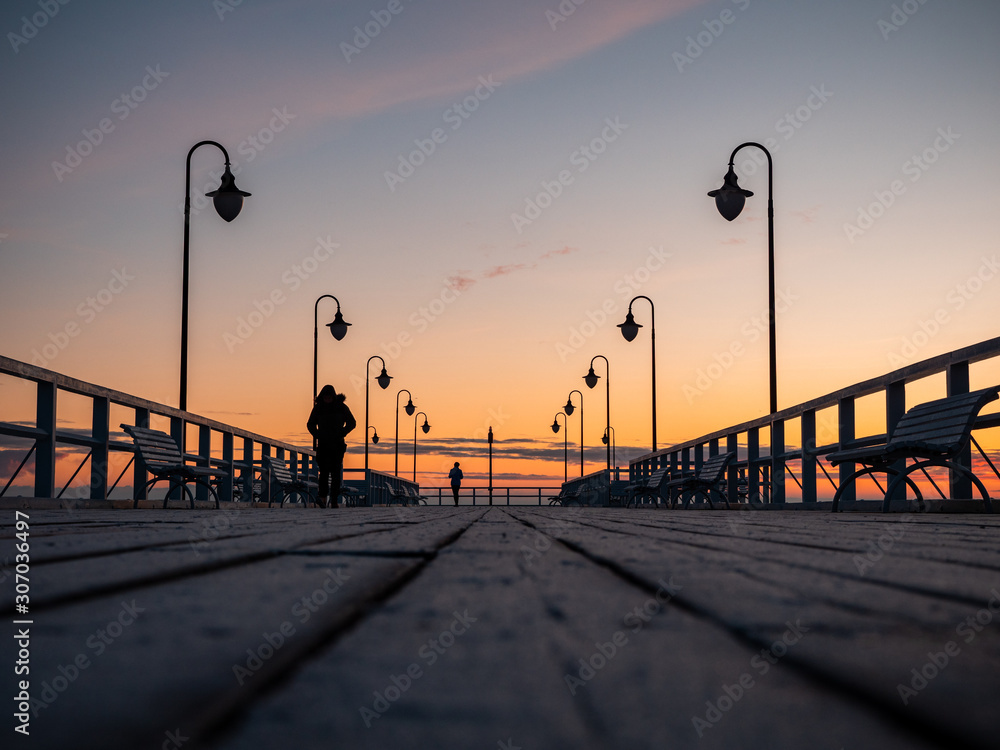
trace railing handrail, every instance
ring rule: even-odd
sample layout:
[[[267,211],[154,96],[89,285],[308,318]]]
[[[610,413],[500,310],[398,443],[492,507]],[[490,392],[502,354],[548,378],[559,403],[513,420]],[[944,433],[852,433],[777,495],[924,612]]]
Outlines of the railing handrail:
[[[774,422],[794,419],[810,411],[817,411],[835,406],[841,400],[862,397],[885,390],[891,385],[916,381],[946,371],[952,365],[963,363],[969,364],[1000,355],[1000,336],[917,362],[891,372],[837,390],[827,394],[755,419],[715,431],[696,438],[636,457],[629,462],[630,466],[701,445],[733,434],[768,426]]]
[[[294,445],[214,420],[200,415],[102,386],[96,385],[27,363],[0,355],[0,373],[35,381],[52,383],[59,389],[81,395],[105,399],[117,405],[138,409],[143,409],[161,416],[180,419],[187,423],[195,424],[238,437],[305,455],[314,456],[313,448]]]

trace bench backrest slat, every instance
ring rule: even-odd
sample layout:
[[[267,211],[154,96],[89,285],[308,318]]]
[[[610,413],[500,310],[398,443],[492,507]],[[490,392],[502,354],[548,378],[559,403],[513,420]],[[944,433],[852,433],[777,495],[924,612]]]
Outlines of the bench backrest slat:
[[[148,465],[183,465],[184,462],[177,444],[170,435],[162,432],[125,424],[121,424],[122,429],[133,438],[134,443],[143,461]]]
[[[711,457],[703,464],[698,476],[699,479],[714,484],[720,480],[730,461],[734,459],[736,455],[734,451],[726,453],[718,454]]]
[[[899,421],[888,441],[886,449],[891,451],[895,446],[900,447],[907,443],[924,443],[945,454],[953,455],[959,452],[968,441],[970,433],[979,412],[985,404],[997,399],[1000,388],[994,387],[920,404],[907,411]]]

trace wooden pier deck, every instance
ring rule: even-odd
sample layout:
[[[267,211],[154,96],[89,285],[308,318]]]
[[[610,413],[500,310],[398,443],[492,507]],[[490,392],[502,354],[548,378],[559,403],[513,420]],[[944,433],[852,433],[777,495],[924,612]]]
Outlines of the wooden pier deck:
[[[4,697],[16,696],[17,629],[30,629],[30,738],[17,734],[8,707],[4,748],[421,748],[545,748],[996,748],[1000,743],[1000,516],[976,515],[621,510],[520,507],[315,510],[30,510],[30,613],[14,614],[14,510],[4,510],[2,609],[8,623],[3,652]]]

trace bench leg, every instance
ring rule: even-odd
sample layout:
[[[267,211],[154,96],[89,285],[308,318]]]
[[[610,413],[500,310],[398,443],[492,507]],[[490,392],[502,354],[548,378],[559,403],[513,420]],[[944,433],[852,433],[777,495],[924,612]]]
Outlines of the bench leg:
[[[983,499],[985,513],[992,513],[992,506],[987,489],[980,479],[968,468],[950,461],[930,459],[916,462],[897,475],[889,484],[883,503],[883,512],[888,512],[893,491],[902,481],[906,481],[916,494],[918,503],[922,502],[923,498],[918,488],[909,476],[914,471],[934,466],[948,469],[950,471],[966,477],[973,483],[980,492]]]

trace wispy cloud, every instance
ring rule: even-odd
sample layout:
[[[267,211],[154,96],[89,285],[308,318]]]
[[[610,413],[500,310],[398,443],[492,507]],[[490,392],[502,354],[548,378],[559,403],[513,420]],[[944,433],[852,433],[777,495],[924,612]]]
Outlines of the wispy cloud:
[[[807,224],[814,223],[817,215],[822,206],[821,203],[798,211],[791,212],[800,219],[802,223]]]
[[[513,263],[515,264],[498,265],[484,271],[482,275],[483,278],[493,278],[509,274],[521,270],[536,267],[536,263],[529,264],[527,263]]]

